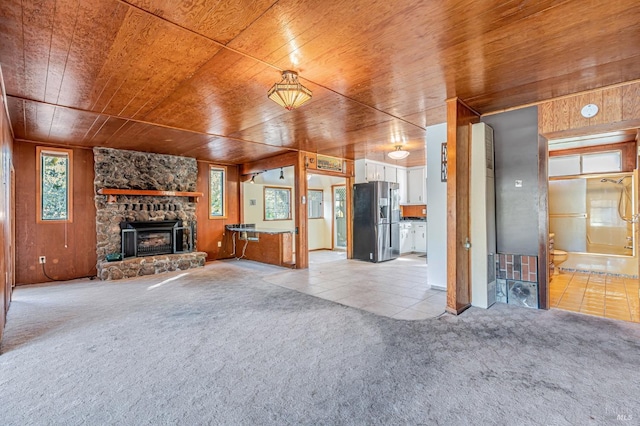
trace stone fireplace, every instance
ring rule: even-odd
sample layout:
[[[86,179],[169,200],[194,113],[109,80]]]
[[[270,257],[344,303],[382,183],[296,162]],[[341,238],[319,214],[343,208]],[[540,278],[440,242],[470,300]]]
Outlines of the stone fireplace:
[[[191,158],[104,148],[94,148],[95,178],[94,184],[95,190],[98,277],[104,280],[154,274],[167,271],[187,269],[204,265],[206,253],[196,251],[197,241],[196,197],[184,195],[195,193],[197,178],[197,164],[195,159]],[[121,254],[123,260],[107,262],[107,255]],[[110,191],[118,195],[104,195]]]

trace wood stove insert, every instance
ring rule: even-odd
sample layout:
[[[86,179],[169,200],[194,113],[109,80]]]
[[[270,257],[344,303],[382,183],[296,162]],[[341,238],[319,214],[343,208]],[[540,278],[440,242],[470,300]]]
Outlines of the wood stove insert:
[[[178,220],[164,220],[166,221],[136,222],[125,222],[121,223],[122,252],[123,258],[132,257],[150,256],[166,254],[184,253],[193,251],[192,236],[193,233],[191,227],[182,226],[182,221]]]

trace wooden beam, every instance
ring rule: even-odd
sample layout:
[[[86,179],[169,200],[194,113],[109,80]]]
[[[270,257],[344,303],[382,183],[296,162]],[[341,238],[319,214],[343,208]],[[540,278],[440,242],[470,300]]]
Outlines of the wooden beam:
[[[458,315],[470,306],[471,302],[470,258],[468,249],[465,244],[469,242],[469,179],[470,125],[480,121],[479,114],[468,107],[457,98],[447,100],[447,136],[448,164],[447,199],[447,304],[446,308],[447,312]]]
[[[295,240],[296,258],[295,265],[296,269],[304,269],[308,268],[308,218],[307,195],[307,171],[305,165],[305,152],[299,152],[294,169],[295,193],[296,197],[295,206],[295,217],[296,229]],[[303,204],[302,200],[306,201]]]
[[[548,160],[549,156],[548,145],[548,141],[544,136],[538,135],[538,186],[539,200],[538,217],[538,227],[539,231],[538,240],[538,287],[539,309],[549,309],[549,262],[550,258],[549,247],[549,228],[548,195]]]
[[[290,166],[294,166],[297,164],[300,152],[289,152],[287,153],[243,164],[240,167],[240,175],[245,176],[273,169]]]

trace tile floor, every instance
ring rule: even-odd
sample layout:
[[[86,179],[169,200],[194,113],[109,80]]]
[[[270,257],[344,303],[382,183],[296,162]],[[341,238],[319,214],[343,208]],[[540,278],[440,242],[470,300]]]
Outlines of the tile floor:
[[[265,280],[274,284],[338,303],[367,311],[375,314],[403,320],[419,320],[435,317],[445,312],[446,298],[446,291],[432,290],[427,283],[427,268],[426,259],[417,255],[406,255],[391,261],[379,263],[373,263],[356,260],[346,260],[346,253],[325,250],[311,252],[309,258],[309,270],[288,270],[268,275]]]
[[[560,272],[560,274],[552,276],[550,283],[550,306],[555,308],[625,321],[640,322],[640,305],[639,280],[627,278],[608,276],[600,274],[584,273]]]

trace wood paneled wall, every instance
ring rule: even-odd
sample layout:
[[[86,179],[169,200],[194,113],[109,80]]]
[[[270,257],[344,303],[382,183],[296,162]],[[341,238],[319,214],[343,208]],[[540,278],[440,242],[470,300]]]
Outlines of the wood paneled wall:
[[[610,131],[640,127],[640,82],[596,90],[539,104],[539,133],[543,135],[548,139],[578,135],[602,133]],[[584,118],[581,114],[581,109],[586,105],[591,103],[598,106],[599,111],[593,118]]]
[[[221,219],[209,219],[209,169],[211,165],[218,167],[223,167],[211,163],[198,161],[197,191],[204,194],[200,200],[196,209],[197,227],[197,249],[207,253],[207,260],[212,260],[228,258],[231,253],[225,249],[229,246],[222,243],[222,248],[218,248],[218,242],[222,242],[225,236],[225,225],[239,223],[240,221],[239,209],[240,205],[240,187],[239,170],[237,166],[225,166],[227,183],[225,188],[226,192],[226,217]]]
[[[13,216],[14,200],[12,188],[12,183],[14,179],[12,168],[13,137],[10,128],[9,122],[4,104],[4,97],[1,96],[3,100],[0,106],[0,171],[2,179],[0,189],[0,288],[0,341],[2,337],[6,320],[6,316],[10,303],[12,290],[14,283],[15,258],[13,224]]]
[[[458,315],[469,307],[471,302],[470,261],[469,251],[465,247],[465,243],[470,235],[469,224],[469,186],[470,140],[470,125],[480,121],[480,116],[458,99],[447,99],[447,141],[448,163],[447,200],[447,302],[446,311]]]
[[[26,284],[50,281],[44,274],[42,266],[38,261],[38,256],[46,256],[45,272],[55,280],[65,280],[96,275],[96,212],[94,200],[94,163],[92,150],[77,148],[73,150],[73,207],[74,211],[72,223],[36,223],[36,187],[37,183],[36,168],[36,144],[18,141],[14,145],[14,162],[16,177],[16,284]]]

